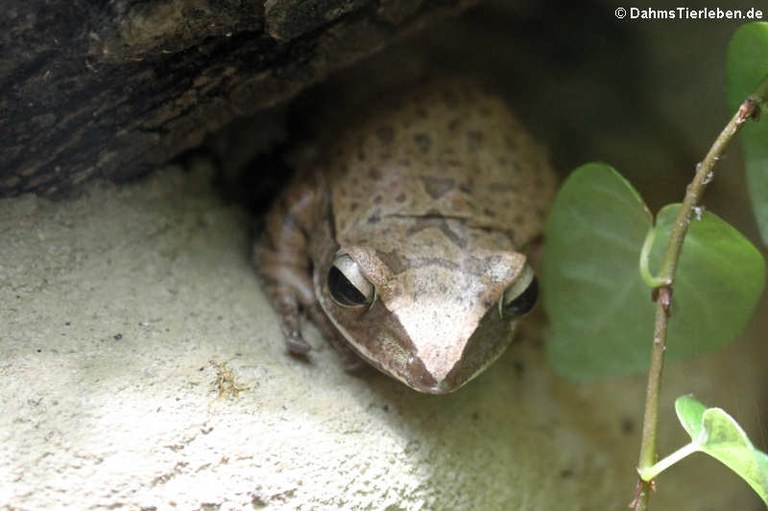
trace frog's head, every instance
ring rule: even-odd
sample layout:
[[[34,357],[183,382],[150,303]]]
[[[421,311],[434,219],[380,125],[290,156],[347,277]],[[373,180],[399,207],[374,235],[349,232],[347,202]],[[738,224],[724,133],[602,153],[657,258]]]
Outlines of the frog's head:
[[[328,255],[324,268],[318,268],[315,281],[324,310],[354,350],[376,368],[421,392],[440,394],[453,392],[476,376],[501,355],[511,341],[517,320],[531,309],[536,302],[538,289],[534,273],[523,254],[509,251],[483,251],[452,258],[419,256],[407,258],[367,246],[349,246]]]

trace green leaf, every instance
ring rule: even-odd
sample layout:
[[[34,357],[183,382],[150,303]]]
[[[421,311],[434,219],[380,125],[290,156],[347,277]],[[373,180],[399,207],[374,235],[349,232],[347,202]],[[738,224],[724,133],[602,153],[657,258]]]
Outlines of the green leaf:
[[[768,22],[754,22],[742,26],[736,31],[729,44],[727,56],[727,98],[729,108],[735,112],[747,97],[754,92],[758,85],[768,74]],[[753,208],[764,243],[768,243],[768,123],[765,118],[768,113],[764,111],[763,120],[757,123],[751,122],[746,125],[740,135],[744,151],[749,189]]]
[[[724,346],[743,330],[749,320],[762,293],[765,281],[765,262],[761,254],[743,235],[715,214],[703,212],[698,219],[693,219],[684,243],[679,267],[673,288],[673,303],[669,322],[667,360],[672,362],[693,358],[698,355]],[[667,206],[657,215],[656,226],[658,241],[653,250],[652,260],[660,261],[680,207],[676,204]]]
[[[654,305],[638,268],[641,249],[649,229],[655,229],[655,243],[650,256],[650,268],[657,268],[680,205],[671,205],[660,211],[656,227],[652,227],[651,217],[638,194],[615,170],[603,164],[588,164],[576,170],[565,182],[554,204],[546,228],[546,242],[541,279],[545,306],[551,319],[547,349],[551,362],[559,373],[576,380],[644,371],[648,367],[654,320]],[[765,263],[760,253],[737,231],[713,214],[705,212],[692,221],[683,249],[674,288],[672,312],[667,343],[669,361],[688,359],[722,346],[733,339],[745,326],[761,294],[765,278]]]
[[[545,234],[546,239],[541,279],[544,303],[549,315],[551,329],[547,347],[550,359],[557,371],[568,377],[580,379],[602,375],[620,374],[644,369],[647,365],[653,326],[653,304],[650,299],[650,290],[644,283],[638,270],[638,262],[641,246],[651,225],[651,216],[636,190],[610,166],[594,163],[579,167],[563,184],[550,213]]]
[[[690,436],[696,450],[706,453],[727,466],[745,480],[768,506],[768,455],[754,447],[744,431],[734,419],[720,408],[709,408],[690,396],[680,396],[675,403],[676,413],[681,423]]]

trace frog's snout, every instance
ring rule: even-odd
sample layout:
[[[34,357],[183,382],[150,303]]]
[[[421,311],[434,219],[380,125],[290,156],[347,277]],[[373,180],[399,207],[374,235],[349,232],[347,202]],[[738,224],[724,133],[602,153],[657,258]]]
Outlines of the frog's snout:
[[[405,367],[390,367],[388,372],[417,391],[433,394],[446,394],[456,391],[479,374],[499,357],[511,342],[516,322],[500,318],[497,310],[491,310],[478,322],[472,322],[455,310],[456,314],[443,316],[442,320],[429,322],[430,328],[422,321],[424,316],[414,315],[411,322],[401,315],[399,320],[411,344],[411,350]]]

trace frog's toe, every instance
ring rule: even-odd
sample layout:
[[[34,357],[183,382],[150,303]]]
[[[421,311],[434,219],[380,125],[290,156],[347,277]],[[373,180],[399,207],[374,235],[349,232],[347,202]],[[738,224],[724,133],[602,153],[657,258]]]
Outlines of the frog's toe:
[[[312,350],[311,346],[306,342],[300,332],[297,331],[286,334],[285,339],[286,345],[290,353],[294,355],[305,356]]]

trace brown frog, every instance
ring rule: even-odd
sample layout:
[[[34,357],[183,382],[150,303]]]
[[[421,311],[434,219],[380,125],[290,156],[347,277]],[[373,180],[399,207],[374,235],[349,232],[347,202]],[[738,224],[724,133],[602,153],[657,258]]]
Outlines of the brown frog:
[[[264,242],[258,248],[259,264],[291,353],[306,354],[310,348],[301,335],[299,316],[302,309],[335,346],[350,350],[381,371],[419,391],[438,394],[455,391],[494,362],[510,343],[518,320],[533,307],[537,297],[536,277],[524,250],[539,242],[547,209],[554,195],[555,180],[544,154],[501,100],[470,80],[454,79],[426,82],[391,101],[382,102],[348,123],[340,133],[325,133],[320,156],[300,170],[268,215]]]

